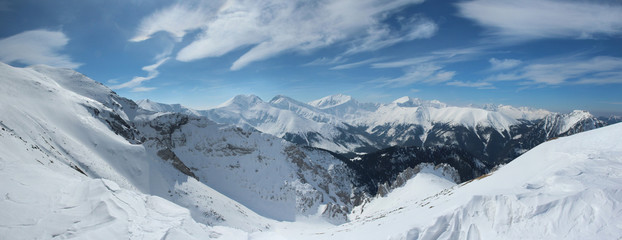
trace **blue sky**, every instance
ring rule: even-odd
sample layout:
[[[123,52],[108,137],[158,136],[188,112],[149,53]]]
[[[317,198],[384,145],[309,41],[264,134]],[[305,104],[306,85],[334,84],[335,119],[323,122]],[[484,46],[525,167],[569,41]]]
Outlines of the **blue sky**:
[[[279,93],[305,102],[332,94],[343,93],[365,102],[389,102],[402,96],[436,99],[453,105],[484,104],[490,103],[532,107],[564,112],[576,109],[588,110],[598,115],[622,112],[622,5],[619,1],[527,0],[466,0],[462,1],[376,0],[313,1],[303,0],[160,1],[152,0],[67,0],[51,1],[29,0],[0,0],[0,60],[15,66],[42,64],[72,68],[112,88],[121,95],[135,100],[147,98],[164,103],[178,103],[197,108],[215,106],[238,94],[255,94],[267,101]]]

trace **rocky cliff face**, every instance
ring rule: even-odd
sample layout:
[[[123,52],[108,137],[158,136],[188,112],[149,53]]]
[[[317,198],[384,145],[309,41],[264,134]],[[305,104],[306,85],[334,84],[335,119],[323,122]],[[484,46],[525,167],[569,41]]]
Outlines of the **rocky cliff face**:
[[[159,115],[151,120],[137,121],[136,125],[143,137],[145,146],[156,151],[166,160],[172,160],[174,165],[181,171],[239,202],[262,215],[279,220],[293,221],[297,215],[312,215],[322,211],[334,221],[341,222],[346,220],[345,215],[353,206],[352,198],[355,193],[354,174],[343,161],[324,151],[301,147],[276,137],[253,130],[245,130],[238,127],[215,123],[204,118],[177,113]]]

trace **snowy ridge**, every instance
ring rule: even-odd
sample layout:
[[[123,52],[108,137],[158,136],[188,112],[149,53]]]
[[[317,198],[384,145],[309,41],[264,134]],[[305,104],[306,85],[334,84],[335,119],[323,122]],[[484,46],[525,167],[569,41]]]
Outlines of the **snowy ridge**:
[[[581,133],[601,125],[588,112],[576,111],[566,115],[547,115],[548,119],[527,123],[538,127],[539,131],[525,133],[511,124],[509,120],[482,109],[469,108],[457,116],[440,114],[449,107],[439,107],[407,98],[385,105],[365,105],[376,110],[386,108],[388,112],[415,109],[428,118],[443,116],[449,119],[474,119],[475,135],[463,123],[435,125],[429,130],[439,143],[478,138],[493,144],[501,137],[515,137],[519,133],[556,136],[577,133],[572,136],[551,140],[535,148],[491,174],[456,186],[461,169],[439,164],[421,164],[400,173],[387,193],[371,199],[354,187],[355,172],[369,168],[355,168],[327,152],[298,146],[275,136],[257,131],[251,124],[260,124],[265,120],[275,126],[296,119],[290,127],[298,127],[302,120],[324,125],[335,134],[320,137],[308,132],[308,138],[329,142],[334,135],[339,138],[358,137],[360,141],[334,143],[333,147],[352,148],[348,144],[372,143],[371,134],[344,132],[367,127],[346,124],[336,128],[330,121],[346,118],[327,113],[331,108],[364,106],[351,100],[323,109],[280,96],[267,103],[254,96],[242,96],[218,108],[195,114],[173,112],[184,108],[163,108],[171,112],[157,112],[142,108],[83,75],[70,70],[45,67],[16,68],[0,63],[0,162],[0,230],[0,235],[9,239],[90,238],[134,239],[429,239],[539,239],[544,237],[571,239],[616,239],[622,231],[622,190],[622,181],[622,123]],[[248,128],[216,123],[203,116],[211,112],[225,119],[242,121]],[[392,167],[411,152],[406,146],[398,159],[380,151],[384,167]],[[481,128],[480,121],[497,124],[510,124],[510,132],[496,134],[495,128]],[[440,147],[435,152],[456,162],[456,151],[443,151]],[[389,127],[378,131],[400,133],[400,126]],[[482,169],[492,163],[474,161],[475,166]],[[380,163],[361,156],[359,163]],[[312,120],[326,116],[326,122]],[[423,131],[416,127],[409,131]]]
[[[136,133],[132,126],[122,118],[120,113],[91,98],[78,94],[63,87],[50,77],[28,68],[16,68],[0,63],[1,83],[3,87],[0,91],[0,111],[4,114],[0,117],[2,149],[0,155],[1,165],[40,165],[48,171],[60,171],[67,174],[93,178],[105,178],[118,184],[121,188],[145,194],[159,196],[189,209],[193,218],[205,223],[226,225],[248,230],[266,227],[270,222],[240,204],[226,197],[202,183],[182,173],[160,157],[155,151],[135,142],[131,137],[137,137],[129,133]],[[113,94],[107,97],[95,94],[120,110],[125,110],[122,105],[113,104],[124,99]],[[129,104],[128,112],[145,113]],[[62,70],[68,74],[66,80],[75,75],[74,71]],[[22,191],[18,188],[3,188],[2,191]],[[5,200],[0,207],[4,209],[8,207]],[[211,204],[200,204],[207,201]],[[3,219],[11,219],[8,215]],[[78,78],[80,82],[86,79]]]
[[[353,101],[353,97],[341,94],[336,94],[338,95],[333,95],[309,102],[309,104],[318,108],[321,109],[333,108],[337,106],[342,105],[348,102]]]
[[[543,109],[536,109],[525,107],[515,107],[507,105],[496,105],[488,104],[481,107],[483,109],[502,113],[506,115],[515,119],[521,119],[533,121],[534,120],[542,119],[551,114],[552,113],[548,111]]]
[[[392,103],[393,103],[401,107],[418,107],[422,106],[438,108],[442,108],[447,107],[447,105],[437,100],[426,101],[418,98],[413,98],[408,96],[404,96],[393,101]]]
[[[304,216],[322,216],[335,223],[346,222],[346,215],[353,206],[354,189],[351,174],[343,162],[327,152],[299,147],[280,138],[256,131],[213,122],[204,117],[191,114],[155,112],[140,108],[130,100],[121,97],[75,71],[50,68],[46,71],[55,73],[50,76],[30,68],[16,68],[0,63],[1,83],[4,87],[0,91],[0,109],[4,113],[0,118],[2,129],[0,140],[18,143],[1,145],[23,150],[21,154],[11,155],[9,151],[0,151],[0,158],[15,164],[38,164],[53,170],[61,169],[84,178],[105,179],[117,183],[121,188],[138,193],[157,196],[180,205],[188,210],[194,221],[204,224],[226,226],[251,231],[270,228],[275,219],[291,221]],[[94,89],[82,88],[85,84],[93,85]],[[55,81],[61,78],[62,85]],[[256,100],[255,105],[264,103]],[[79,93],[69,90],[78,89]]]
[[[416,170],[412,169],[407,169],[406,173],[411,171],[413,172],[406,175],[413,175],[404,180],[403,186],[395,186],[393,190],[388,192],[386,196],[380,196],[354,208],[349,218],[354,220],[359,219],[372,217],[380,215],[388,209],[395,209],[403,206],[405,201],[416,201],[421,200],[456,185],[455,174],[455,170],[445,166],[435,166],[430,163],[422,163],[417,166]]]
[[[544,126],[547,131],[547,136],[552,137],[557,135],[570,134],[577,132],[594,129],[599,127],[603,124],[599,120],[595,119],[589,112],[580,110],[576,110],[572,112],[567,114],[552,114],[545,117],[544,122]],[[579,125],[582,129],[572,129]],[[579,123],[583,123],[580,126]]]
[[[149,110],[165,109],[169,111],[206,116],[211,120],[221,123],[233,124],[247,129],[251,128],[283,138],[296,143],[317,147],[340,153],[369,152],[396,145],[416,145],[431,146],[463,141],[456,138],[468,131],[481,143],[472,142],[468,149],[481,148],[477,154],[482,154],[487,149],[480,144],[487,145],[490,140],[490,133],[487,128],[494,130],[509,143],[517,135],[522,135],[526,132],[516,132],[516,128],[523,129],[532,122],[547,121],[554,123],[541,125],[550,133],[540,139],[527,139],[528,142],[540,142],[567,132],[571,128],[584,128],[580,125],[587,122],[576,120],[575,114],[559,114],[540,109],[502,105],[486,105],[482,107],[456,107],[434,100],[430,101],[404,96],[388,104],[360,103],[350,96],[340,94],[325,97],[308,103],[303,103],[282,95],[275,96],[271,101],[265,102],[255,95],[239,95],[211,110],[193,111],[185,108],[179,109],[172,105],[168,107],[160,106],[147,106]],[[583,119],[594,117],[586,113]],[[441,129],[448,132],[444,135],[440,133]],[[599,126],[599,122],[592,125]]]
[[[347,208],[351,207],[350,196],[353,192],[349,171],[342,162],[325,152],[302,149],[282,139],[256,131],[248,131],[229,125],[216,124],[205,119],[176,114],[169,114],[160,116],[148,122],[137,122],[138,128],[146,139],[144,145],[151,149],[158,149],[158,155],[172,155],[171,158],[176,158],[204,184],[233,199],[263,216],[282,221],[294,221],[297,215],[315,215],[322,204],[333,204]]]
[[[303,133],[311,131],[317,131],[330,132],[334,127],[326,123],[312,120],[312,114],[307,114],[311,119],[301,117],[298,113],[304,114],[309,112],[299,108],[295,108],[296,112],[289,109],[296,105],[284,104],[284,101],[275,101],[274,105],[270,103],[265,102],[255,95],[239,95],[214,108],[200,112],[215,122],[233,124],[244,127],[251,127],[266,133],[281,137],[286,133]],[[320,116],[323,114],[315,114]]]
[[[182,113],[190,115],[199,116],[200,116],[200,112],[199,114],[198,111],[191,109],[179,104],[166,104],[154,102],[148,99],[142,99],[144,100],[140,100],[136,101],[136,103],[140,108],[151,111],[156,112],[167,113]]]
[[[433,189],[428,197],[407,194],[408,190],[428,186],[429,182],[419,183],[417,177],[410,180],[403,189],[397,189],[386,197],[373,200],[368,207],[385,205],[394,207],[379,209],[368,215],[360,215],[359,219],[339,226],[317,229],[302,224],[294,230],[279,233],[290,239],[539,239],[543,238],[560,239],[617,239],[622,231],[622,220],[619,216],[622,212],[622,192],[619,187],[622,183],[622,141],[618,141],[622,133],[622,123],[611,126],[557,139],[538,146],[494,173],[473,181],[432,193],[441,188]],[[434,178],[437,183],[442,179]]]

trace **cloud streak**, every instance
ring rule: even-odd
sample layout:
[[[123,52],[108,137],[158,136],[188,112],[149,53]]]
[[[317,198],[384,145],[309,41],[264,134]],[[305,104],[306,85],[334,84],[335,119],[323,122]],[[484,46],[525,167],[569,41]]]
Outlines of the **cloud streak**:
[[[218,57],[244,47],[250,48],[231,64],[231,70],[239,70],[254,62],[264,60],[286,52],[305,53],[340,42],[351,42],[353,46],[349,51],[350,54],[366,51],[371,51],[414,39],[431,37],[436,32],[437,26],[431,21],[418,17],[405,20],[400,29],[386,30],[386,25],[382,24],[387,12],[411,4],[420,3],[424,0],[389,0],[385,1],[373,0],[319,1],[288,0],[228,0],[223,3],[216,2],[217,7],[188,6],[177,4],[157,12],[143,19],[132,41],[143,41],[152,37],[155,32],[164,31],[179,39],[183,38],[190,30],[201,29],[200,33],[176,54],[176,60],[187,62],[205,58]]]
[[[448,82],[447,85],[452,86],[465,87],[469,87],[481,89],[492,89],[496,88],[490,83],[481,81],[473,82],[453,81],[452,82]]]
[[[502,60],[494,58],[491,58],[489,61],[491,65],[491,70],[494,71],[505,70],[514,68],[518,66],[522,63],[522,61],[515,59],[502,59]]]
[[[393,29],[389,24],[379,24],[370,28],[367,32],[368,35],[355,43],[355,46],[346,51],[345,54],[353,54],[361,52],[373,51],[394,45],[402,42],[411,41],[417,39],[423,39],[432,37],[438,31],[438,26],[433,22],[427,19],[419,17],[413,17],[408,20],[404,20],[398,21],[399,25],[398,29]]]
[[[409,85],[416,83],[435,84],[443,83],[452,80],[456,73],[455,71],[448,71],[444,70],[442,66],[431,63],[424,63],[426,64],[421,64],[408,68],[402,76],[395,78],[390,79],[382,80],[382,86],[395,87],[401,87]]]
[[[150,87],[145,87],[139,86],[144,82],[152,79],[158,76],[159,74],[158,68],[165,62],[170,59],[167,57],[160,60],[154,64],[142,67],[142,70],[148,72],[147,76],[143,77],[144,76],[138,76],[133,78],[129,81],[124,83],[112,86],[110,88],[115,90],[119,89],[128,88],[132,88],[131,92],[142,92],[154,90],[156,88]]]
[[[37,30],[30,30],[0,40],[0,61],[7,63],[20,63],[28,65],[43,64],[56,67],[70,68],[74,69],[77,68],[82,64],[74,62],[68,55],[58,53],[68,44],[69,40],[61,31]]]
[[[190,31],[204,27],[206,22],[216,13],[208,7],[200,4],[175,4],[167,8],[159,10],[142,20],[138,27],[134,36],[129,40],[133,42],[140,42],[151,38],[156,32],[168,32],[178,43]]]
[[[497,74],[489,77],[483,81],[485,82],[512,81],[519,81],[523,84],[531,85],[536,84],[546,86],[552,86],[568,84],[588,84],[592,85],[615,84],[622,84],[622,58],[606,56],[597,56],[590,59],[573,59],[563,58],[545,61],[547,62],[532,63],[513,71]]]
[[[549,38],[567,38],[578,39],[617,36],[622,35],[622,4],[607,4],[602,2],[546,0],[473,0],[456,3],[461,16],[472,20],[488,29],[490,33],[510,41]]]
[[[369,59],[357,62],[339,65],[338,65],[329,69],[333,70],[338,70],[349,69],[358,67],[382,60],[382,58],[372,58],[370,59]]]

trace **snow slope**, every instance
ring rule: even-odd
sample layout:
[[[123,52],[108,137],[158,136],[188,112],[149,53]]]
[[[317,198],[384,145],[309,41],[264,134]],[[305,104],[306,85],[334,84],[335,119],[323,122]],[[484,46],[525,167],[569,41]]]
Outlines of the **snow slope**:
[[[322,204],[333,204],[346,207],[349,211],[352,205],[350,197],[354,190],[352,186],[352,174],[343,162],[327,152],[301,148],[282,139],[257,131],[249,131],[233,126],[214,123],[204,118],[175,114],[165,114],[146,122],[136,121],[137,127],[145,139],[144,145],[151,149],[156,149],[159,155],[172,154],[171,158],[177,158],[202,183],[233,199],[263,216],[282,221],[294,221],[297,215],[315,215]],[[345,221],[345,214],[340,218]]]
[[[32,68],[16,68],[0,63],[0,112],[1,138],[3,143],[0,147],[0,156],[5,164],[38,164],[53,171],[62,171],[83,174],[94,179],[104,178],[116,183],[122,188],[139,193],[159,196],[189,209],[194,219],[203,223],[225,225],[247,230],[262,228],[269,225],[269,221],[245,207],[176,169],[144,145],[130,142],[121,134],[132,127],[123,118],[142,112],[139,108],[131,108],[131,100],[123,99],[102,88],[92,80],[69,70],[46,68],[56,74],[43,74],[39,66]],[[86,85],[96,88],[85,87],[82,91],[75,92],[64,87],[72,76],[77,76],[72,79],[78,83],[73,89]],[[128,101],[128,110],[123,107],[122,101]],[[6,200],[0,208],[5,209],[9,207]],[[14,173],[7,170],[2,170],[2,175]],[[116,128],[117,132],[110,130],[114,126],[124,126]],[[8,185],[3,185],[2,190],[7,190]],[[107,104],[120,110],[115,110]]]
[[[148,110],[184,113],[192,115],[201,115],[220,123],[233,124],[247,129],[251,128],[283,138],[294,143],[307,145],[345,154],[366,153],[396,145],[419,146],[454,145],[468,150],[480,158],[489,158],[494,162],[503,162],[514,158],[513,152],[522,152],[550,138],[600,127],[605,124],[587,112],[579,111],[568,114],[559,114],[540,109],[502,105],[486,105],[482,107],[462,107],[450,106],[436,100],[429,101],[405,96],[387,104],[361,103],[347,95],[337,94],[306,103],[300,102],[280,94],[267,103],[255,95],[239,95],[212,109],[196,111],[177,105],[170,105],[155,103],[147,100],[139,102],[140,106]],[[488,148],[492,133],[495,137],[496,146]],[[529,134],[541,130],[543,134]],[[533,138],[520,139],[526,135]]]
[[[299,216],[323,214],[336,222],[342,222],[353,205],[350,199],[354,191],[350,174],[344,163],[327,152],[299,147],[282,139],[250,129],[246,130],[233,126],[214,123],[206,118],[187,114],[155,112],[140,108],[130,100],[120,97],[104,86],[72,70],[39,66],[19,69],[0,63],[0,113],[0,122],[8,137],[20,138],[20,147],[30,154],[12,157],[12,161],[34,161],[52,169],[68,168],[94,179],[105,179],[117,183],[120,187],[142,194],[158,196],[187,208],[194,220],[203,224],[228,226],[250,231],[269,228],[275,219],[293,221]],[[10,149],[1,146],[0,157],[8,156]]]
[[[622,163],[622,123],[547,142],[533,149],[492,174],[461,185],[443,190],[424,199],[418,196],[400,201],[400,206],[385,209],[360,219],[338,226],[320,229],[302,226],[290,227],[279,233],[290,239],[618,239],[622,234]],[[378,206],[384,201],[389,207],[397,202],[390,196],[386,198],[376,199]],[[416,186],[414,177],[405,187]]]
[[[104,179],[91,179],[68,167],[57,166],[51,167],[40,163],[44,158],[28,158],[39,151],[33,148],[23,148],[21,139],[3,131],[0,135],[2,147],[13,150],[0,156],[0,181],[2,185],[0,193],[3,197],[0,201],[0,234],[3,239],[65,239],[69,238],[92,239],[211,239],[222,236],[228,239],[246,239],[247,234],[240,230],[222,227],[209,227],[194,221],[190,214],[189,210],[157,196],[146,195],[122,188],[114,182]]]
[[[450,175],[426,165],[410,180],[384,197],[376,197],[349,214],[353,221],[338,225],[343,219],[327,223],[323,215],[344,216],[351,210],[353,193],[349,175],[343,165],[328,153],[299,147],[270,135],[252,130],[214,123],[205,118],[188,114],[155,112],[140,108],[130,100],[118,96],[100,84],[74,71],[40,66],[17,68],[0,63],[0,210],[0,237],[9,239],[92,238],[120,239],[337,239],[617,239],[622,234],[622,173],[622,123],[550,141],[537,147],[490,175],[454,187]],[[247,122],[278,115],[276,123],[297,116],[304,121],[327,123],[333,119],[325,110],[330,109],[348,104],[358,104],[344,97],[315,106],[280,97],[268,103],[251,95],[225,104],[223,113],[244,116]],[[555,131],[580,132],[571,123],[590,121],[590,116],[581,111],[547,121]],[[368,106],[395,110],[433,108],[440,103],[424,103],[405,98],[384,106]],[[459,118],[484,119],[490,124],[504,124],[504,117],[496,118],[494,113],[468,109]],[[325,116],[327,121],[312,118]],[[248,108],[261,111],[247,113]]]

